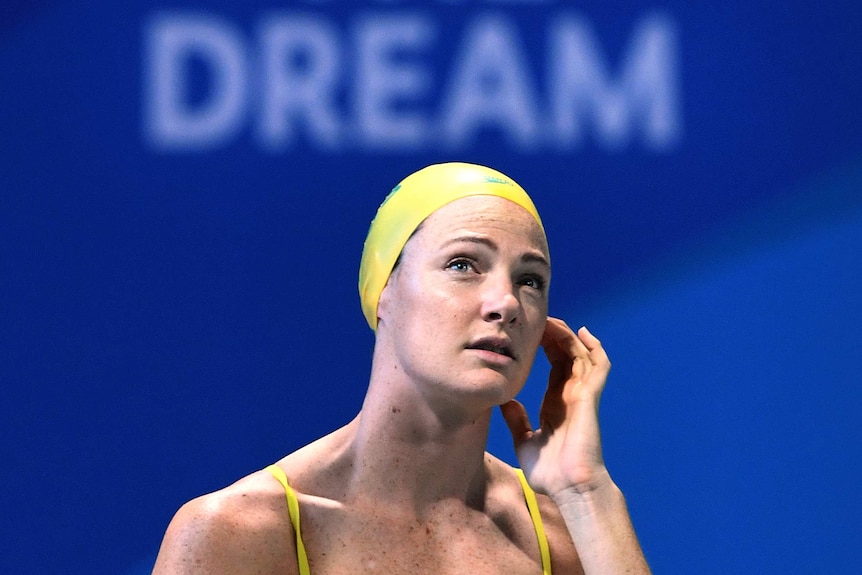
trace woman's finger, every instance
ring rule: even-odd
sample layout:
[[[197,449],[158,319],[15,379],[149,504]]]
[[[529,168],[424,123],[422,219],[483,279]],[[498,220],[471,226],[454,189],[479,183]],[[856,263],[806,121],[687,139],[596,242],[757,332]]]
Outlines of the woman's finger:
[[[533,432],[527,412],[524,405],[513,399],[500,406],[500,410],[513,438],[514,445],[516,450],[526,441],[532,437]]]
[[[599,339],[594,336],[586,327],[581,327],[578,332],[578,338],[582,343],[588,352],[591,362],[596,365],[606,364],[608,369],[610,366],[610,361]]]
[[[546,325],[541,344],[549,361],[553,364],[557,362],[566,361],[570,362],[576,357],[577,343],[578,338],[568,325],[561,319],[549,317]]]

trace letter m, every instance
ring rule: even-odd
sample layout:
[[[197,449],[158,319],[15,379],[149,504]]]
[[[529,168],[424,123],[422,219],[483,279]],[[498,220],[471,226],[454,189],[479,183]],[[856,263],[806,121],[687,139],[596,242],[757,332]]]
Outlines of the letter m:
[[[583,141],[586,123],[594,125],[596,140],[607,149],[620,149],[630,142],[634,131],[640,132],[646,146],[654,150],[667,149],[679,139],[681,131],[681,116],[677,83],[678,71],[675,27],[666,16],[651,14],[642,19],[635,28],[632,39],[621,60],[620,72],[616,78],[611,77],[589,26],[580,17],[566,16],[557,21],[550,34],[548,89],[552,133],[561,147],[570,148]]]

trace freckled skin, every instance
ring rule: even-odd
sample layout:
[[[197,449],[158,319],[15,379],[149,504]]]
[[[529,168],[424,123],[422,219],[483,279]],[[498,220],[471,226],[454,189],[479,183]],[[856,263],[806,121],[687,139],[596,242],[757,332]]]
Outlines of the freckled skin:
[[[312,575],[367,573],[406,574],[495,573],[511,575],[540,575],[542,570],[536,535],[515,470],[484,451],[492,410],[501,405],[518,450],[529,454],[525,473],[536,478],[537,497],[547,534],[554,574],[646,572],[624,505],[601,462],[595,407],[609,364],[590,368],[586,358],[602,351],[596,340],[574,334],[563,322],[547,320],[549,269],[547,244],[534,218],[516,204],[490,195],[458,199],[429,216],[405,246],[401,259],[380,296],[377,332],[368,391],[359,413],[351,422],[278,461],[300,500],[302,534]],[[289,520],[283,487],[266,471],[258,471],[217,492],[200,497],[183,506],[169,525],[153,574],[298,574],[295,534]],[[540,430],[533,431],[513,399],[524,385],[539,343],[566,379],[550,383],[548,405],[560,428],[546,442],[558,451],[559,468],[541,452]],[[589,443],[567,448],[569,437],[588,437]],[[282,431],[291,429],[292,406],[284,412]],[[351,377],[330,372],[327,377]]]
[[[547,290],[523,285],[525,277],[540,273],[547,284],[549,267],[522,260],[525,254],[548,261],[547,249],[541,229],[526,211],[505,199],[480,196],[461,199],[433,213],[406,245],[399,264],[381,296],[375,353],[368,393],[359,415],[352,422],[280,461],[300,499],[303,535],[313,573],[492,573],[541,573],[537,541],[518,480],[509,466],[484,452],[491,409],[513,397],[523,386],[543,332],[547,310]],[[267,472],[254,473],[228,488],[186,504],[169,528],[155,573],[297,573],[295,546],[281,487]],[[539,496],[559,572],[579,572],[576,552],[551,501]],[[519,360],[507,365],[490,365],[464,347],[478,337],[503,335]],[[183,567],[172,547],[186,547],[200,563]],[[470,257],[473,266],[447,266],[455,257]],[[481,238],[491,243],[447,242],[460,237]]]

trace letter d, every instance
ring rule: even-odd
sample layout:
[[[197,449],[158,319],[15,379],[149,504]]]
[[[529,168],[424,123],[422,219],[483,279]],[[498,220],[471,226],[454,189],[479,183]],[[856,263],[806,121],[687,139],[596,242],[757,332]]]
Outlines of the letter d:
[[[209,15],[166,13],[155,16],[147,25],[145,31],[144,76],[144,132],[149,141],[158,149],[195,151],[214,147],[228,139],[240,127],[246,101],[245,61],[242,38],[228,25]],[[204,100],[193,105],[189,102],[190,84],[188,62],[193,55],[207,66],[210,89]]]

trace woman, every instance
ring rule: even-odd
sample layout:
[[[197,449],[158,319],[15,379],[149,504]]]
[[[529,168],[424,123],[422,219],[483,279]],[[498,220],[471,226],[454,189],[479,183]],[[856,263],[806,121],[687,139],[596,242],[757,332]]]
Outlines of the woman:
[[[583,327],[575,334],[564,322],[547,316],[550,257],[541,220],[526,192],[506,176],[485,166],[451,163],[428,166],[403,180],[381,206],[368,234],[360,270],[360,292],[364,314],[376,335],[369,387],[359,415],[345,426],[224,489],[189,502],[181,508],[169,526],[155,566],[155,574],[462,573],[557,574],[649,573],[622,496],[603,464],[598,425],[598,403],[610,365],[599,341]],[[513,399],[524,385],[539,345],[553,365],[537,431],[532,429],[524,407]],[[500,406],[513,438],[523,472],[484,452],[493,408]]]

